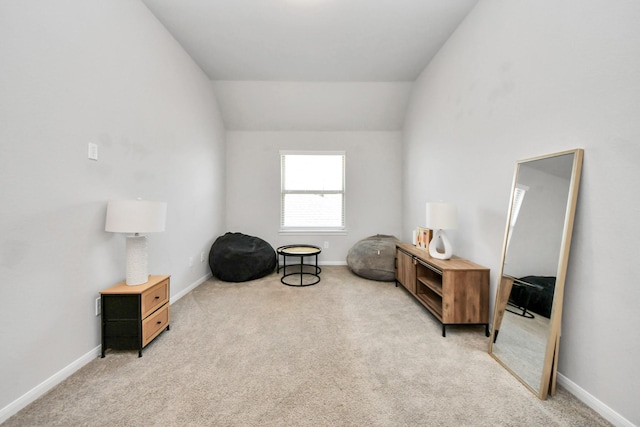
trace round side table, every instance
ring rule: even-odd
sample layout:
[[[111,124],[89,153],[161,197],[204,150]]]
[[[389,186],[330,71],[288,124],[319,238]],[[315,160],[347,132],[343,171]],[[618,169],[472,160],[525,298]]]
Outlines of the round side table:
[[[317,284],[320,280],[320,275],[321,269],[318,265],[318,256],[321,252],[321,248],[313,245],[301,244],[281,246],[277,250],[278,258],[283,257],[283,275],[280,282],[289,286],[308,286]],[[287,257],[299,257],[299,263],[287,265]],[[304,264],[304,257],[315,257],[315,264]],[[299,284],[285,278],[299,276]],[[280,268],[279,258],[277,271],[279,274]],[[291,272],[286,272],[288,267]]]

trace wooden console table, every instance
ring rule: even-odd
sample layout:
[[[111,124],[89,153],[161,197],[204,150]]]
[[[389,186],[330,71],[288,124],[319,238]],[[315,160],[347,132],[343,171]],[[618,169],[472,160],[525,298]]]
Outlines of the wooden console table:
[[[442,260],[430,257],[427,249],[422,249],[410,244],[398,243],[396,247],[396,286],[400,283],[405,288],[442,324],[442,336],[446,337],[446,325],[485,325],[485,335],[489,337],[489,269],[462,258],[454,257],[448,260]]]

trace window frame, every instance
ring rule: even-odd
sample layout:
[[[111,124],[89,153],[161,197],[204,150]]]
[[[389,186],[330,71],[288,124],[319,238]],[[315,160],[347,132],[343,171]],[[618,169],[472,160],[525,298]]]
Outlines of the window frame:
[[[279,230],[279,235],[298,235],[302,234],[311,235],[347,235],[346,220],[346,151],[342,150],[280,150],[280,172],[281,176],[280,189],[280,215],[279,219],[280,223]],[[312,156],[329,155],[338,156],[342,156],[342,190],[330,190],[326,191],[306,190],[285,190],[284,186],[286,170],[283,166],[283,159],[287,156],[296,156],[294,155]],[[286,194],[342,194],[342,226],[284,226],[284,200]]]

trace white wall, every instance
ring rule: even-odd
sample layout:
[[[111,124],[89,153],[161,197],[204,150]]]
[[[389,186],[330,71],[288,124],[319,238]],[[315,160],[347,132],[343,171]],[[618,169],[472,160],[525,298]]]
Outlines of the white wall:
[[[227,132],[227,184],[226,217],[227,231],[244,233],[260,237],[268,242],[275,248],[284,244],[303,243],[314,244],[322,247],[325,241],[329,242],[329,248],[323,250],[319,258],[320,263],[345,264],[348,251],[354,243],[363,238],[377,234],[399,235],[401,231],[401,167],[401,136],[399,132]],[[280,213],[280,163],[279,150],[319,150],[346,150],[346,217],[347,235],[279,235]]]
[[[640,158],[640,25],[640,2],[629,0],[500,1],[482,0],[418,79],[408,111],[404,135],[404,239],[410,238],[413,227],[423,218],[425,201],[443,199],[459,204],[460,227],[451,233],[456,254],[492,268],[492,290],[495,291],[512,177],[516,160],[577,147],[585,148],[585,159],[566,286],[559,369],[565,384],[596,406],[603,405],[608,417],[620,425],[640,424],[640,410],[637,399],[640,376],[638,326],[640,320],[637,257],[640,242],[639,201],[628,194],[640,185],[638,162]]]
[[[108,199],[140,197],[168,202],[167,232],[149,235],[150,273],[172,275],[173,298],[210,274],[206,262],[189,269],[188,258],[209,250],[212,241],[224,228],[224,128],[209,81],[141,2],[128,0],[92,1],[81,0],[33,1],[7,0],[0,2],[0,232],[0,422],[72,370],[94,356],[100,342],[99,318],[93,310],[98,291],[124,279],[124,236],[104,232],[106,203]],[[87,145],[91,140],[99,145],[99,161],[87,160]]]
[[[403,123],[407,104],[412,86],[412,82],[310,82],[214,81],[213,86],[222,111],[226,129],[232,131],[375,131],[401,130]]]

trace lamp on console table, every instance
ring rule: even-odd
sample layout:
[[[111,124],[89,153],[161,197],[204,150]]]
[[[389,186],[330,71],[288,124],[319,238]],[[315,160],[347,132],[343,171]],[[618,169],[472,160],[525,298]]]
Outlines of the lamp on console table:
[[[426,227],[434,230],[434,234],[429,245],[429,253],[431,257],[439,259],[450,259],[453,253],[451,243],[444,230],[457,228],[457,207],[453,204],[438,202],[430,202],[426,204]],[[439,252],[437,248],[440,241],[442,242],[443,252]]]
[[[105,227],[105,231],[132,234],[126,238],[126,285],[138,285],[148,282],[148,276],[147,238],[141,233],[160,232],[165,230],[167,204],[163,202],[144,201],[139,199],[136,200],[108,201]]]

